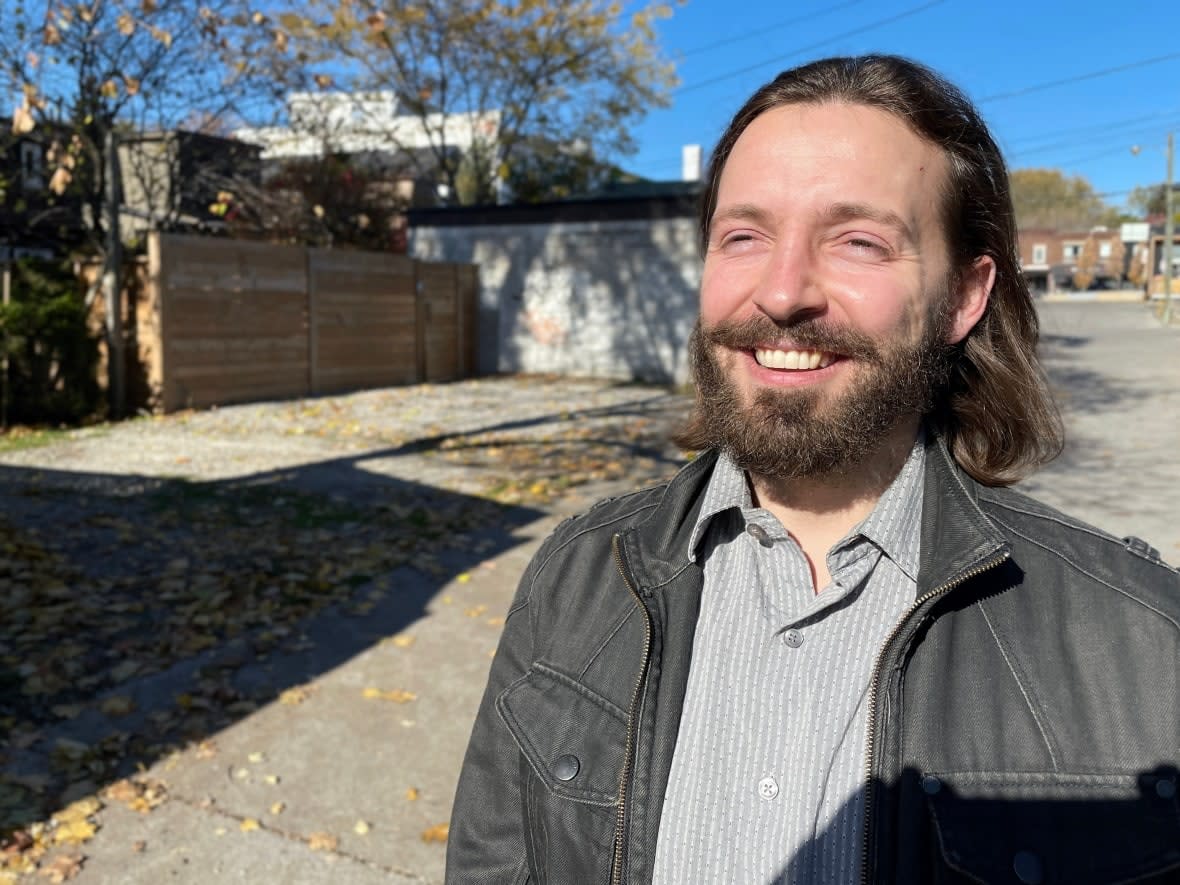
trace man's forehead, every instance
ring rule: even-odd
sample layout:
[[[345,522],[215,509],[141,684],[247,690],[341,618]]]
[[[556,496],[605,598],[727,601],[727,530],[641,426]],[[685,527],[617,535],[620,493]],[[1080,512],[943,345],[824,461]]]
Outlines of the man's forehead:
[[[750,214],[776,194],[776,186],[785,189],[789,198],[813,192],[826,198],[825,214],[835,220],[852,217],[870,217],[914,233],[915,218],[930,206],[941,208],[950,169],[949,159],[942,148],[918,133],[897,115],[869,105],[832,102],[821,104],[787,104],[766,111],[753,119],[739,137],[721,170],[711,221],[735,213]]]

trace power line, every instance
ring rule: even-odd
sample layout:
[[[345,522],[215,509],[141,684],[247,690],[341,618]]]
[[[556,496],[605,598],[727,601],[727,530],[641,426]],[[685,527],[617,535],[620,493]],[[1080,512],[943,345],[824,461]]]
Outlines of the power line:
[[[1158,121],[1161,116],[1169,116],[1180,113],[1180,108],[1172,108],[1162,113],[1158,112],[1132,117],[1093,123],[1080,127],[1065,129],[1056,129],[1040,134],[1026,135],[1009,143],[1014,146],[1043,140],[1049,138],[1057,138],[1067,135],[1080,135],[1092,132],[1104,132],[1114,127],[1149,121]]]
[[[849,1],[819,11],[777,22],[731,37],[722,39],[687,50],[679,53],[682,58],[713,50],[720,47],[763,35],[801,22],[813,21],[817,18],[831,14],[865,2],[865,0],[847,0]]]
[[[1026,95],[1063,85],[1094,79],[1129,70],[1180,58],[1180,52],[1170,54],[1128,63],[1113,67],[1038,84],[1007,92],[995,94],[978,99],[978,103],[993,102]]]
[[[1116,141],[1126,142],[1120,149],[1130,149],[1133,136],[1166,130],[1180,125],[1180,120],[1173,117],[1161,116],[1152,125],[1120,129],[1110,133],[1104,137],[1092,138],[1087,141],[1091,144],[1101,144]],[[1011,152],[1005,152],[1006,156],[1010,158],[1042,153],[1066,147],[1072,147],[1078,145],[1078,138],[1072,138]]]
[[[757,63],[727,72],[705,80],[683,86],[674,91],[678,94],[703,88],[744,74],[777,62],[803,54],[841,40],[911,17],[945,2],[945,0],[929,0],[931,1],[897,14],[842,33],[792,51],[766,59]]]

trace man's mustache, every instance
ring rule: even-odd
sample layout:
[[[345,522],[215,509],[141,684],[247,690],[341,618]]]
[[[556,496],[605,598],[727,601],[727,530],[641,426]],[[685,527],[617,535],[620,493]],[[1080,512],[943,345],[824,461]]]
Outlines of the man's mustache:
[[[879,360],[880,350],[872,338],[857,329],[810,318],[796,323],[779,324],[765,317],[756,315],[741,321],[719,323],[710,327],[701,326],[701,335],[712,344],[736,350],[751,350],[761,347],[775,349],[805,349],[871,361]]]

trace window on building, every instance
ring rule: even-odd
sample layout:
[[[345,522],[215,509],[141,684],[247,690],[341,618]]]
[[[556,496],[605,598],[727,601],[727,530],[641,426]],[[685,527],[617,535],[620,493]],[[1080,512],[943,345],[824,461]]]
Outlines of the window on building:
[[[1042,265],[1047,263],[1047,246],[1041,243],[1033,244],[1032,251],[1032,263],[1036,265]]]
[[[43,152],[40,144],[25,141],[20,144],[20,153],[22,182],[25,190],[38,190],[44,187],[43,178]]]
[[[1099,244],[1099,257],[1105,259],[1110,258],[1113,253],[1113,244],[1109,241],[1104,241]]]
[[[1083,243],[1079,242],[1067,242],[1063,244],[1063,261],[1068,262],[1072,262],[1076,261],[1081,251]]]

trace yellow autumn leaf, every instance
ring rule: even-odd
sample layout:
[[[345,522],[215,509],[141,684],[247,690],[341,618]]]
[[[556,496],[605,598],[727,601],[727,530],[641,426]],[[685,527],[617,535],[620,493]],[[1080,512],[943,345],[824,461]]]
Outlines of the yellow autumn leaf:
[[[413,635],[407,634],[399,634],[391,637],[390,641],[397,647],[402,648],[406,648],[414,644],[417,638]]]
[[[52,820],[59,824],[66,824],[82,820],[102,809],[102,801],[92,796],[77,800],[53,815]]]
[[[316,851],[332,852],[336,850],[338,846],[338,839],[334,836],[325,832],[313,832],[308,837],[308,843],[311,850]]]
[[[406,789],[405,797],[406,801],[417,801],[419,797],[419,790],[413,786]]]
[[[466,572],[457,575],[456,580],[460,583],[468,583],[471,579],[471,575]]]
[[[250,832],[260,830],[260,824],[255,818],[247,818],[241,821],[239,828],[242,832]]]
[[[296,686],[282,692],[279,697],[279,702],[285,705],[298,705],[303,703],[311,694],[311,690],[305,686]]]
[[[125,13],[120,15],[117,21],[117,27],[120,33],[126,36],[131,36],[134,32],[136,27],[134,19],[131,15]]]
[[[54,832],[54,842],[61,844],[71,844],[76,845],[81,844],[93,838],[97,830],[97,826],[89,821],[82,818],[82,820],[74,820],[59,826]]]
[[[255,764],[260,763],[265,760],[265,753],[258,751],[248,753],[248,761]]]
[[[271,815],[279,815],[285,810],[286,806],[285,802],[281,801],[276,801],[270,806],[269,811]]]
[[[354,826],[353,831],[358,835],[364,836],[370,832],[370,827],[369,823],[363,820],[358,820]]]
[[[469,617],[473,618],[477,618],[483,615],[487,610],[487,605],[479,605],[470,607],[465,610],[465,614]]]
[[[449,830],[449,824],[442,823],[429,828],[421,833],[421,841],[428,843],[446,843]]]
[[[99,90],[101,95],[105,98],[112,99],[118,96],[118,85],[116,81],[112,79],[108,79],[102,83]]]
[[[418,699],[415,693],[399,689],[384,690],[374,687],[366,687],[362,692],[362,696],[367,699],[377,699],[389,701],[400,704],[409,702]]]

